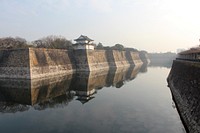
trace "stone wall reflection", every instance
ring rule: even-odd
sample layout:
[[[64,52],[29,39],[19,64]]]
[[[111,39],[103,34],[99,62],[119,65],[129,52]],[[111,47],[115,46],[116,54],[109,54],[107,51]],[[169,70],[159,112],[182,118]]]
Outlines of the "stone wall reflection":
[[[1,79],[0,82],[0,112],[8,112],[13,113],[18,111],[27,110],[32,106],[36,109],[41,110],[46,108],[53,107],[60,103],[63,104],[67,104],[72,98],[73,100],[73,95],[71,96],[69,92],[69,86],[71,82],[73,76],[71,75],[66,75],[66,76],[50,78],[46,79],[29,80],[11,79]]]
[[[119,88],[123,86],[125,81],[126,82],[133,80],[137,75],[140,70],[141,66],[134,66],[130,67],[113,69],[104,71],[80,72],[73,75],[69,75],[44,79],[27,80],[13,79],[0,79],[0,112],[7,113],[14,113],[20,111],[25,111],[31,108],[38,110],[43,110],[47,108],[56,108],[68,105],[68,103],[74,99],[79,100],[82,104],[86,103],[92,99],[95,98],[95,94],[104,87],[108,87],[113,86]]]

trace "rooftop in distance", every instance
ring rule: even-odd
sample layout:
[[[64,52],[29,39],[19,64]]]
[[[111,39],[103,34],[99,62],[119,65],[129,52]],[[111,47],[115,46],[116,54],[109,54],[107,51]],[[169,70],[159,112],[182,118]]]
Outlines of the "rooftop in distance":
[[[200,53],[200,46],[192,48],[190,48],[190,49],[179,53],[180,55],[191,54],[196,53]]]

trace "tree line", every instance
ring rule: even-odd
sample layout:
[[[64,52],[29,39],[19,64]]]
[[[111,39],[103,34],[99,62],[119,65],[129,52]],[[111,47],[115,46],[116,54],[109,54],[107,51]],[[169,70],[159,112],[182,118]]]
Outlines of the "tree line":
[[[0,38],[0,49],[6,49],[23,48],[27,48],[31,47],[40,48],[44,48],[61,49],[72,49],[72,42],[61,36],[55,36],[51,35],[51,36],[44,37],[40,39],[30,42],[26,41],[26,39],[19,37],[10,37]]]
[[[72,44],[73,45],[72,41],[66,39],[65,37],[61,36],[49,35],[51,36],[44,37],[40,39],[35,40],[31,42],[29,42],[25,39],[20,37],[8,37],[0,38],[0,49],[9,49],[24,48],[28,48],[32,47],[37,48],[42,48],[59,49],[63,49],[72,50],[73,48]],[[95,48],[95,49],[102,50],[118,50],[122,51],[125,50],[134,51],[138,51],[137,49],[131,48],[126,48],[121,44],[116,44],[113,46],[103,46],[102,42],[97,44],[94,44]]]
[[[98,43],[95,48],[101,50],[113,50],[126,51],[124,50],[129,51],[139,51],[137,49],[133,48],[127,48],[125,47],[121,44],[116,44],[113,46],[103,46],[103,44],[102,43]]]

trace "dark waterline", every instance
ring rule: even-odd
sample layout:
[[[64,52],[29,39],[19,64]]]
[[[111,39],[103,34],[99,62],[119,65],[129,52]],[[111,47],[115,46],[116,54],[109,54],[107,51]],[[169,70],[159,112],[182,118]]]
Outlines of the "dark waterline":
[[[167,86],[166,78],[169,72],[170,68],[160,67],[151,67],[147,68],[143,66],[138,68],[119,69],[103,72],[83,73],[79,73],[75,75],[69,75],[65,77],[53,78],[46,80],[33,81],[15,80],[0,80],[0,132],[5,133],[12,133],[17,132],[21,133],[25,132],[34,133],[63,133],[61,132],[80,133],[127,133],[186,133],[173,102],[169,88]]]

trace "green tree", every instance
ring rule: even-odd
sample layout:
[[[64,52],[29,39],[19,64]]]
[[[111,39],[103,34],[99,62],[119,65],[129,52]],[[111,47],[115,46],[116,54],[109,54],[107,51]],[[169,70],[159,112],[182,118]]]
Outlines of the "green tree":
[[[103,47],[102,43],[98,43],[98,46],[97,44],[96,49],[104,49],[104,45]]]
[[[124,50],[124,46],[121,44],[114,44],[116,45],[111,48],[114,50],[120,50],[120,51]]]

